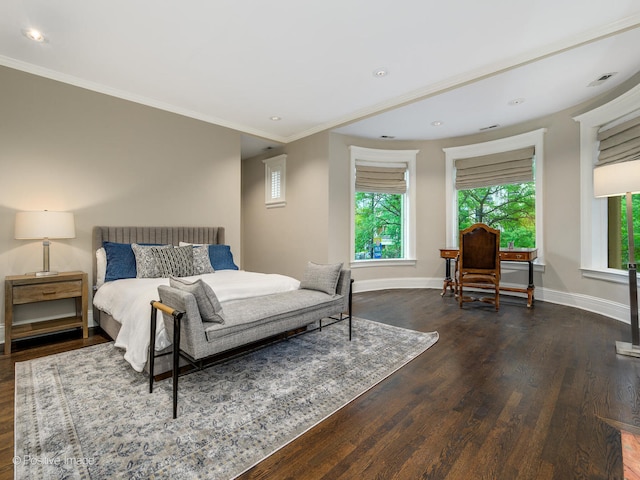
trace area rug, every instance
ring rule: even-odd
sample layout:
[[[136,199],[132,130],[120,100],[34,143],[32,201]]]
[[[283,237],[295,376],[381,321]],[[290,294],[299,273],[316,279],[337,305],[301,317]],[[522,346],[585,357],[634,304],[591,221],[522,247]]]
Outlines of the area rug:
[[[15,471],[17,479],[69,478],[96,479],[122,478],[227,479],[236,477],[288,443],[372,387],[436,343],[438,332],[422,333],[355,318],[353,340],[349,342],[346,321],[277,343],[180,378],[178,419],[172,420],[172,381],[168,379],[156,382],[153,393],[149,395],[147,377],[133,370],[122,358],[123,352],[108,343],[16,364],[15,413]]]

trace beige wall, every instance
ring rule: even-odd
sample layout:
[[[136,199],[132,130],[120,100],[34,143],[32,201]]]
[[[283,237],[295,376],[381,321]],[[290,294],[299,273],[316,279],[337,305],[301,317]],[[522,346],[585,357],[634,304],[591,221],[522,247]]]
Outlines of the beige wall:
[[[312,162],[307,171],[288,165],[287,188],[310,189],[304,196],[294,199],[287,194],[288,206],[278,212],[265,210],[263,197],[264,168],[259,159],[243,162],[244,255],[248,269],[281,270],[296,275],[305,259],[315,257],[322,260],[318,252],[325,251],[327,261],[349,263],[350,221],[349,146],[391,149],[419,149],[416,170],[417,180],[417,261],[415,266],[357,268],[352,271],[357,284],[376,287],[382,285],[438,287],[444,274],[444,261],[439,258],[439,248],[445,246],[445,158],[443,148],[479,143],[546,128],[543,201],[545,269],[534,274],[538,298],[605,312],[601,305],[610,302],[628,305],[628,291],[626,285],[583,277],[580,268],[580,126],[572,117],[610,100],[632,86],[628,85],[597,100],[530,122],[481,134],[438,141],[414,141],[410,142],[371,140],[340,135],[334,133],[297,142],[273,154],[296,152],[294,164],[302,160]],[[504,273],[505,283],[523,284],[527,282],[527,274],[524,270]],[[258,236],[265,232],[279,238],[277,247],[273,249],[261,244]],[[310,222],[307,218],[327,215],[328,231],[323,233],[319,223]],[[323,196],[309,194],[320,187],[329,189],[325,205],[318,204]],[[327,247],[308,240],[327,237]],[[255,185],[249,189],[249,178]]]
[[[95,225],[224,225],[238,264],[247,270],[282,273],[300,278],[307,261],[349,263],[349,145],[377,148],[417,149],[417,264],[410,267],[379,267],[353,270],[358,282],[392,281],[393,285],[437,286],[445,270],[437,250],[445,244],[444,148],[481,142],[542,128],[549,130],[545,136],[544,213],[545,271],[535,274],[540,293],[558,293],[628,304],[626,285],[584,278],[580,270],[579,125],[571,118],[621,94],[620,90],[603,98],[526,124],[462,138],[417,142],[373,141],[322,132],[255,158],[240,162],[240,136],[238,132],[9,69],[0,66],[0,172],[0,277],[41,269],[41,243],[13,239],[14,212],[35,209],[67,210],[76,213],[77,238],[52,243],[52,269],[91,271],[91,228]],[[264,166],[261,159],[287,153],[287,206],[268,210],[264,204]],[[506,281],[524,282],[524,271],[506,275]]]
[[[417,262],[415,266],[364,268],[355,268],[353,275],[357,282],[381,279],[404,279],[404,284],[433,287],[444,274],[444,261],[439,258],[439,248],[446,246],[445,217],[445,156],[442,148],[473,144],[511,136],[543,128],[547,129],[544,139],[545,149],[543,205],[544,217],[544,245],[545,263],[544,272],[536,272],[534,276],[536,286],[547,291],[591,296],[628,304],[628,290],[622,285],[582,277],[580,266],[580,148],[579,126],[572,117],[585,109],[584,105],[537,120],[487,133],[438,141],[405,142],[371,141],[334,134],[331,138],[333,176],[349,177],[349,145],[376,148],[399,149],[419,149],[416,168],[417,182],[417,229],[416,250]],[[332,190],[332,207],[330,215],[340,217],[342,222],[349,223],[349,187],[343,185],[341,189]],[[330,237],[330,251],[341,252],[337,257],[347,263],[349,254],[349,232],[347,228],[343,235]],[[505,283],[523,284],[527,282],[526,271],[504,272]]]
[[[300,278],[308,261],[323,263],[328,261],[329,214],[328,210],[329,194],[329,134],[325,132],[288,144],[279,149],[242,162],[243,257],[245,270],[278,273]],[[282,154],[286,154],[286,207],[265,208],[264,182],[265,167],[262,160]]]
[[[76,239],[51,241],[51,268],[61,270],[77,269],[92,272],[91,230],[94,225],[221,225],[226,227],[226,238],[240,263],[241,200],[240,195],[240,134],[235,131],[3,67],[0,67],[0,249],[0,277],[42,269],[42,247],[40,242],[14,240],[14,214],[21,210],[61,210],[75,212],[77,235]]]

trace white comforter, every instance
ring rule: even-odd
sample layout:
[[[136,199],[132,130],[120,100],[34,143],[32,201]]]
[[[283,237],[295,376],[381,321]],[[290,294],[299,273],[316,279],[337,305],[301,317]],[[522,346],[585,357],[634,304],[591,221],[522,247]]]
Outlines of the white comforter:
[[[96,307],[109,314],[122,325],[115,342],[115,346],[125,349],[124,357],[136,371],[142,372],[148,356],[151,302],[158,299],[157,286],[170,284],[168,278],[142,278],[138,279],[123,279],[105,283],[95,293],[93,302]],[[301,282],[293,278],[277,274],[268,274],[231,270],[219,270],[214,273],[186,278],[192,281],[200,278],[212,287],[223,307],[225,301],[258,296],[298,289]],[[156,332],[156,350],[161,350],[170,345],[161,316],[159,315]]]

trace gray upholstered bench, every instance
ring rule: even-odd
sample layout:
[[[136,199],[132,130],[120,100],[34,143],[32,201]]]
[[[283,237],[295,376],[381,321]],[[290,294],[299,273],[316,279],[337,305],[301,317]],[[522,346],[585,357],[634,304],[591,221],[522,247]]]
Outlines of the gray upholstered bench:
[[[181,356],[200,369],[204,360],[221,353],[311,325],[318,321],[322,330],[322,319],[331,319],[332,323],[336,321],[349,320],[349,340],[351,340],[351,283],[350,270],[338,269],[335,273],[338,281],[317,283],[309,279],[301,281],[301,288],[297,290],[225,302],[214,306],[212,311],[206,311],[205,307],[211,307],[199,291],[187,286],[182,289],[170,286],[158,286],[160,302],[152,302],[151,318],[149,386],[152,393],[153,383],[156,311],[161,309],[168,335],[173,344],[173,418],[177,417],[177,401],[179,360]],[[176,280],[175,285],[180,286]]]

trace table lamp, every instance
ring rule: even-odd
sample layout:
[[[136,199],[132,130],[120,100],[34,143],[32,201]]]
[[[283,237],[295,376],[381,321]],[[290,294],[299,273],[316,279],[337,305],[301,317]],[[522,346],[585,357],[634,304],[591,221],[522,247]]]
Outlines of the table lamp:
[[[34,274],[38,276],[58,275],[57,271],[50,271],[49,256],[49,248],[50,244],[49,239],[58,239],[75,238],[75,229],[73,212],[57,212],[44,210],[46,211],[33,211],[17,212],[15,219],[15,239],[43,239],[43,270]]]
[[[626,209],[629,261],[628,265],[632,343],[616,341],[616,347],[618,354],[640,357],[640,332],[638,320],[637,271],[635,260],[633,225],[632,194],[640,192],[640,159],[617,163],[607,164],[594,168],[594,196],[599,197],[605,197],[626,195]]]

